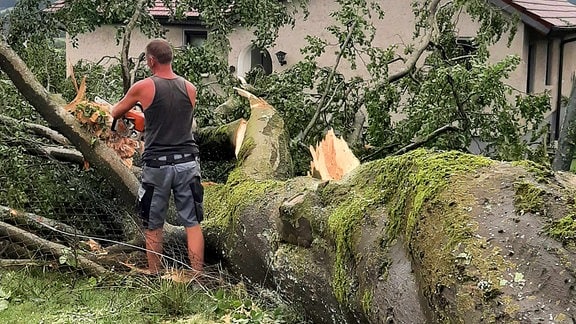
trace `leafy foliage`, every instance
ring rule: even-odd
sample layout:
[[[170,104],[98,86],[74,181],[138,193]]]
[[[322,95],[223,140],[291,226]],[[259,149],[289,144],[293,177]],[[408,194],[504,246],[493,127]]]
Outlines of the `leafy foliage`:
[[[384,12],[377,2],[361,0],[339,0],[340,9],[330,14],[337,23],[326,28],[332,35],[331,40],[307,35],[309,45],[302,50],[306,60],[281,74],[262,77],[253,81],[267,100],[283,113],[289,130],[304,146],[314,143],[331,127],[358,149],[363,145],[378,147],[379,156],[367,151],[366,159],[378,158],[392,153],[414,142],[426,140],[425,145],[439,149],[467,151],[472,146],[477,146],[483,154],[500,159],[511,160],[532,157],[530,144],[543,140],[534,137],[543,135],[539,130],[544,112],[550,109],[548,94],[525,95],[507,85],[506,80],[519,64],[519,58],[511,55],[499,62],[491,63],[489,49],[506,34],[513,38],[517,21],[509,18],[484,1],[472,0],[450,2],[431,11],[433,1],[414,2],[413,9],[416,19],[414,35],[416,41],[430,35],[430,40],[424,42],[423,64],[408,66],[404,74],[390,75],[389,66],[401,60],[409,61],[411,55],[418,55],[416,45],[407,45],[404,53],[398,53],[395,46],[383,49],[373,45],[375,31],[374,22],[384,17]],[[459,16],[464,12],[479,24],[476,36],[464,42],[459,38],[456,24]],[[348,79],[340,71],[341,60],[346,60],[352,68],[365,69],[369,77]],[[318,66],[316,60],[331,49],[332,39],[338,40],[334,65],[329,67]],[[354,119],[365,108],[368,128],[361,130],[362,124],[354,124]],[[442,133],[432,138],[426,138],[446,126],[453,126],[456,131]],[[302,131],[302,120],[308,121],[308,127]],[[352,136],[354,132],[362,134],[358,139]]]
[[[232,86],[238,86],[238,82],[228,71],[228,65],[221,53],[222,53],[218,43],[209,40],[199,47],[188,46],[175,52],[173,64],[173,68],[176,73],[184,77],[197,86],[197,101],[195,115],[198,124],[204,126],[214,125],[216,121],[212,113],[214,109],[225,101],[227,97],[233,94]]]

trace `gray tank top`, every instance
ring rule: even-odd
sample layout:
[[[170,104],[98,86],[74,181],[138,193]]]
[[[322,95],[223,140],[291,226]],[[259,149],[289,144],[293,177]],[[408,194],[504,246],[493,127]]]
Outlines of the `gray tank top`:
[[[187,93],[185,81],[181,76],[174,79],[165,79],[155,76],[151,77],[155,85],[155,95],[152,104],[144,111],[145,119],[145,131],[144,135],[145,147],[143,155],[143,161],[154,159],[164,155],[177,154],[198,154],[198,148],[195,142],[192,131],[193,113],[193,107]]]

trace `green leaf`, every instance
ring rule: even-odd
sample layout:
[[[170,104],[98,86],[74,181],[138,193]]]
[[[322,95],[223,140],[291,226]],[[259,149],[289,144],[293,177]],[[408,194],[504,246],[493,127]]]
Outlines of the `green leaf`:
[[[9,301],[7,300],[2,299],[1,301],[0,299],[0,312],[5,310],[7,309],[9,305]]]

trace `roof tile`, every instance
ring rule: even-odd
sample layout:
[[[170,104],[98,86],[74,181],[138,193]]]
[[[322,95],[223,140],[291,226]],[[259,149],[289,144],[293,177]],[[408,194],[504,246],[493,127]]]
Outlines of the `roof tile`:
[[[568,0],[501,0],[501,1],[517,10],[520,14],[524,14],[530,18],[535,20],[548,28],[554,28],[571,27],[576,26],[576,6],[568,2]]]
[[[149,12],[153,17],[160,18],[166,18],[170,17],[171,13],[169,8],[165,6],[163,1],[159,0],[155,0],[154,7],[150,8]],[[51,5],[47,10],[50,11],[56,11],[64,7],[66,0],[58,0]],[[186,13],[186,17],[199,17],[199,12],[195,10],[192,10]]]

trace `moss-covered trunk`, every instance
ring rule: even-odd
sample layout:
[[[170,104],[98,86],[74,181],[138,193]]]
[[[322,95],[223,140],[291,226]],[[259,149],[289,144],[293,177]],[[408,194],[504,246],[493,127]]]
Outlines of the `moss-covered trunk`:
[[[516,166],[456,152],[437,153],[419,150],[406,155],[364,164],[341,182],[322,182],[305,177],[281,181],[258,181],[235,173],[228,184],[207,188],[207,228],[209,242],[237,272],[255,282],[272,285],[300,304],[309,316],[317,323],[361,322],[432,323],[525,322],[538,317],[561,323],[572,323],[575,308],[574,287],[574,223],[562,228],[569,230],[560,241],[547,234],[564,217],[573,213],[573,176],[559,177],[528,164]],[[535,188],[543,203],[537,205],[532,195],[526,202],[525,192],[520,190],[526,183]]]

